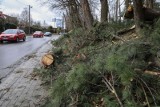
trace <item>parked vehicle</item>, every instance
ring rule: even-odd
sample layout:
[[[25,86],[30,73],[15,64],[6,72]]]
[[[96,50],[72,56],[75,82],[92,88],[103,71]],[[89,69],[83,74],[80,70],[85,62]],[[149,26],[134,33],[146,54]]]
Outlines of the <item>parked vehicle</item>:
[[[33,34],[33,38],[40,37],[42,37],[42,39],[44,35],[42,31],[35,31]]]
[[[3,41],[14,41],[19,42],[17,41],[21,40],[25,41],[26,39],[26,35],[24,31],[19,29],[8,29],[6,30],[0,34],[0,42],[3,43]]]
[[[60,32],[59,35],[66,35],[68,33],[64,32]]]
[[[44,36],[52,36],[52,33],[50,32],[46,32],[45,31]]]

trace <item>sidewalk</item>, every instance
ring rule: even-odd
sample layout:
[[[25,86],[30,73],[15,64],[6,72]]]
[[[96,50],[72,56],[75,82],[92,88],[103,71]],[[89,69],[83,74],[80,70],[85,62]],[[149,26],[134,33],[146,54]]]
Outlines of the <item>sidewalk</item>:
[[[42,47],[34,54],[30,56],[30,59],[18,66],[0,85],[0,107],[38,107],[44,103],[45,99],[47,96],[47,90],[42,86],[41,85],[41,81],[33,72],[34,68],[40,68],[41,64],[41,57],[46,53],[52,48],[52,44],[48,43]]]

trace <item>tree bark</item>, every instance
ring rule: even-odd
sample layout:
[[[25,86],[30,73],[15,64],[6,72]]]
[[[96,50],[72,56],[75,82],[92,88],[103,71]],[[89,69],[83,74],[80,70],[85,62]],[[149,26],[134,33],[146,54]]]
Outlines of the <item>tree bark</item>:
[[[116,0],[115,13],[115,19],[117,23],[118,20],[118,1],[120,0]]]
[[[142,0],[133,0],[134,12],[134,19],[136,27],[136,31],[139,35],[140,33],[142,23],[143,25],[144,17],[144,11],[143,13],[144,8],[143,10],[143,5]]]
[[[121,22],[121,5],[120,0],[119,0],[118,5],[119,11],[118,9],[119,13],[119,22]]]
[[[108,0],[100,0],[101,4],[101,22],[107,22],[108,20]]]
[[[79,14],[78,6],[75,0],[68,0],[68,4],[69,2],[68,7],[69,13],[70,21],[72,25],[73,30],[75,28],[83,27],[82,26],[82,25]]]
[[[94,19],[93,21],[93,16],[91,12],[88,0],[80,0],[81,8],[82,6],[83,16],[86,18],[84,20],[85,24],[84,24],[87,29],[91,29],[92,25],[93,27],[93,23]]]

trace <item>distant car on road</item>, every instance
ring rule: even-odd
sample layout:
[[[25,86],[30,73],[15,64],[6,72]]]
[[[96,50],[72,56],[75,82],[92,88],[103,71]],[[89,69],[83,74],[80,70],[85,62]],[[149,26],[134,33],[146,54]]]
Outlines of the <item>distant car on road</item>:
[[[42,39],[44,35],[42,31],[35,31],[33,34],[33,38],[40,37],[42,37]]]
[[[60,32],[59,35],[66,35],[68,33],[64,32]]]
[[[26,39],[26,35],[24,31],[19,29],[8,29],[6,30],[0,34],[0,42],[3,43],[3,41],[14,41],[19,42],[17,41],[21,40],[25,41]]]
[[[45,31],[44,36],[52,36],[52,33],[50,32],[46,32]]]

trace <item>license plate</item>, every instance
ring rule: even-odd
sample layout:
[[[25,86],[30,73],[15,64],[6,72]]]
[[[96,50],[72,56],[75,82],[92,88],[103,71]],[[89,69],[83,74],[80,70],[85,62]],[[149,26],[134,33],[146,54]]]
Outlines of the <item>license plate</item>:
[[[4,37],[1,39],[6,40],[7,40],[7,37]]]

